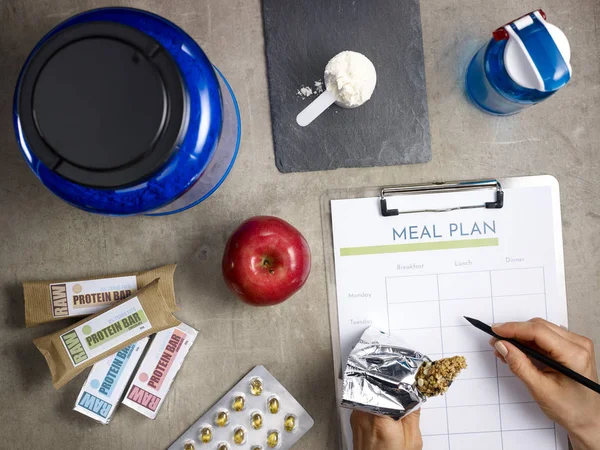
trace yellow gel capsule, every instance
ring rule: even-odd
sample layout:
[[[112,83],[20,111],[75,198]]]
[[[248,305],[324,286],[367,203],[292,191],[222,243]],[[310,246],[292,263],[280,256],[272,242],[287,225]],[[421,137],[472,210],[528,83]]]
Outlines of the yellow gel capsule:
[[[220,427],[222,427],[226,426],[229,420],[228,414],[224,411],[221,411],[216,414],[215,419],[215,424]]]
[[[229,445],[226,443],[220,443],[217,448],[217,450],[229,450]]]
[[[245,434],[244,429],[240,428],[236,428],[234,432],[234,442],[239,445],[243,444],[245,441]]]
[[[268,406],[270,413],[274,414],[278,413],[279,409],[279,400],[275,397],[274,397],[270,399],[268,403]]]
[[[211,442],[212,438],[212,431],[209,427],[205,427],[201,429],[200,434],[200,440],[204,443],[206,444]]]
[[[296,420],[295,416],[291,415],[287,415],[284,421],[284,427],[286,431],[290,432],[294,430],[296,426]]]
[[[270,431],[267,437],[267,444],[270,448],[274,448],[278,446],[279,440],[279,433],[276,431]]]
[[[195,448],[193,444],[194,443],[188,442],[184,444],[184,450],[195,450]]]
[[[263,419],[260,413],[253,413],[251,417],[251,424],[253,429],[258,430],[262,427],[263,421]]]
[[[257,396],[261,395],[263,391],[263,387],[262,382],[260,379],[256,378],[250,381],[250,391],[252,395]]]
[[[233,410],[238,412],[243,410],[245,406],[245,401],[244,397],[240,395],[235,397],[232,403],[232,408]]]
[[[261,446],[257,445],[256,446],[252,446],[251,450],[263,450]]]

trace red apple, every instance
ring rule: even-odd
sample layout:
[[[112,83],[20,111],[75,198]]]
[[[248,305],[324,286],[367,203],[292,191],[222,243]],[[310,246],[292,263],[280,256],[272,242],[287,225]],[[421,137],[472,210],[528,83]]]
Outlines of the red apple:
[[[303,286],[309,275],[311,264],[311,256],[308,243],[300,232],[284,220],[269,216],[257,216],[244,221],[228,240],[224,253],[222,263],[223,275],[227,285],[242,301],[255,306],[266,306],[278,304],[286,300]]]

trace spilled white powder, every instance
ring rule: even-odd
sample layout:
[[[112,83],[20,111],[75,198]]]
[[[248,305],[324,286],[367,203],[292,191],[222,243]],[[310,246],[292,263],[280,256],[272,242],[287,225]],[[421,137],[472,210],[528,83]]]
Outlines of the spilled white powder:
[[[305,98],[310,97],[313,93],[312,89],[308,86],[301,86],[301,87],[297,92],[298,95],[303,97]]]
[[[320,80],[314,82],[314,90],[315,94],[321,94],[324,90],[324,85],[322,81]]]
[[[348,108],[353,108],[361,105],[370,99],[375,88],[376,82],[376,71],[374,65],[367,57],[360,53],[351,51],[345,51],[336,55],[330,60],[325,69],[325,84],[327,89],[336,95],[337,99],[336,103],[340,106]]]
[[[324,84],[322,80],[318,80],[314,82],[314,87],[312,88],[308,85],[302,85],[297,91],[297,95],[305,99],[312,96],[312,95],[316,95],[321,94],[324,90]]]

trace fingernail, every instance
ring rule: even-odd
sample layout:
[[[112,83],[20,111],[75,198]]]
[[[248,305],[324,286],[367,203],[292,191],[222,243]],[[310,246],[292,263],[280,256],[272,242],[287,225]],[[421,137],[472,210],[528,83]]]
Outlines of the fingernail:
[[[494,345],[494,346],[499,353],[504,357],[506,357],[508,353],[508,350],[501,340],[497,342]]]
[[[497,328],[502,326],[503,325],[505,324],[501,323],[495,323],[490,326],[493,328]]]

